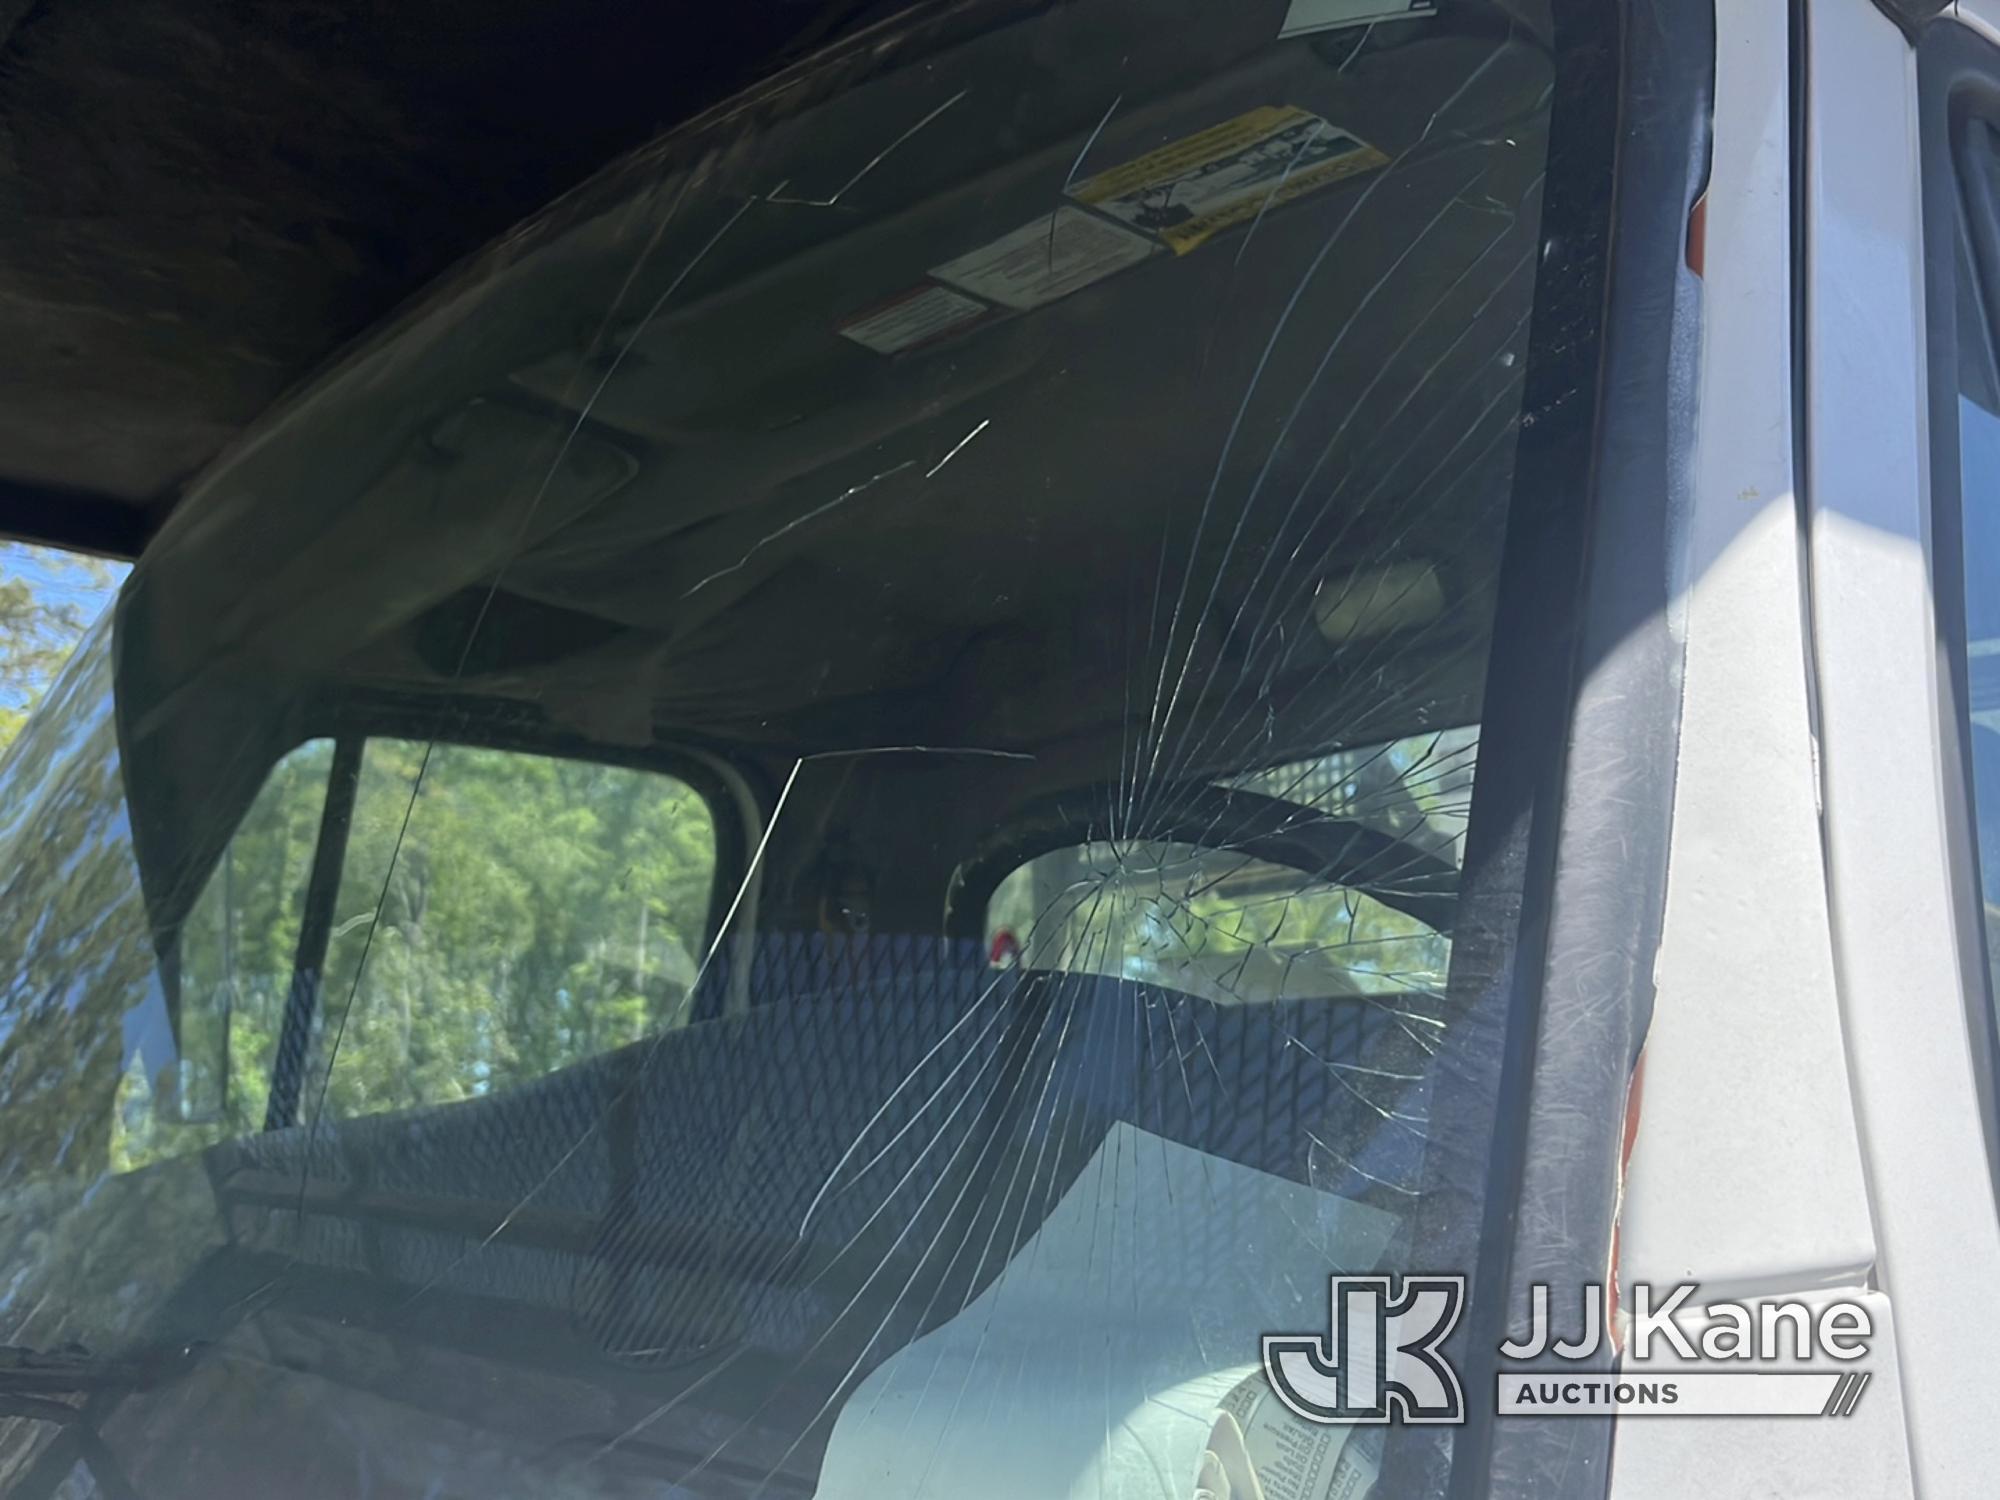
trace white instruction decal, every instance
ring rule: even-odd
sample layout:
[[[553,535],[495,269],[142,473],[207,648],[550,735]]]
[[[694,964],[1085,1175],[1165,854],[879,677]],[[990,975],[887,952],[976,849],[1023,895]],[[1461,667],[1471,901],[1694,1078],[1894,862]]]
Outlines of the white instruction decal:
[[[971,326],[987,317],[992,309],[985,303],[941,285],[925,284],[850,316],[837,330],[842,336],[884,355],[899,353]]]
[[[1158,250],[1154,241],[1070,206],[1064,206],[968,254],[935,268],[931,274],[941,280],[1012,309],[1024,311],[1046,305],[1144,260]]]

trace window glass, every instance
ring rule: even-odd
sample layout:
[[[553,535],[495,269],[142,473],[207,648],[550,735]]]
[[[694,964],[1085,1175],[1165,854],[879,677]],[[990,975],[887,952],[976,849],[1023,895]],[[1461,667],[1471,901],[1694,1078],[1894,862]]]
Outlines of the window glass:
[[[1477,760],[1479,729],[1474,725],[1348,750],[1247,774],[1230,782],[1341,819],[1352,820],[1408,843],[1414,849],[1461,863]]]
[[[301,1108],[328,1119],[483,1095],[684,1022],[716,877],[714,825],[706,802],[676,777],[507,751],[373,739],[365,745],[350,820],[334,832],[343,858],[319,984],[297,983],[302,922],[335,752],[332,740],[312,740],[274,766],[178,931],[177,1065],[157,1078],[136,1058],[120,1082],[112,1161],[122,1171],[264,1129],[292,997],[311,997],[311,1047]]]
[[[1956,276],[1958,359],[1957,428],[1959,443],[1960,544],[1962,548],[1967,728],[1976,815],[1976,847],[1982,882],[1988,963],[1993,966],[1993,994],[2000,995],[2000,586],[2000,434],[2000,381],[1996,381],[1996,350],[1988,282],[1981,277],[1982,256],[1975,232],[1976,210],[1957,218]],[[1974,205],[1988,200],[2000,173],[2000,141],[1986,124],[1968,121],[1958,160],[1962,187]]]
[[[25,1234],[36,1221],[9,1205],[40,1179],[88,1181],[110,1166],[116,1091],[135,1063],[152,1070],[170,1070],[172,1055],[165,1000],[134,852],[115,709],[111,619],[108,612],[85,638],[9,752],[0,794],[0,1096],[6,1107],[0,1114],[0,1221]]]
[[[704,799],[677,778],[646,770],[459,745],[373,739],[366,746],[331,931],[309,1089],[324,1086],[327,1119],[480,1096],[685,1022],[717,878],[715,826]]]
[[[115,1165],[124,1170],[262,1128],[279,1039],[298,955],[300,928],[334,754],[333,741],[321,739],[303,744],[275,765],[225,848],[168,950],[177,969],[176,1067],[166,1076],[152,1077],[137,1058],[121,1082],[113,1148]]]
[[[1132,844],[1094,843],[1043,855],[1021,867],[994,893],[988,949],[1000,963],[1145,981],[1224,1004],[1303,997],[1441,989],[1449,947],[1448,939],[1363,892],[1236,852],[1140,840]]]
[[[626,160],[366,340],[200,482],[127,583],[115,631],[16,752],[32,779],[0,932],[0,1344],[84,1345],[158,1385],[105,1381],[92,1431],[160,1496],[422,1494],[1174,1497],[1198,1492],[1218,1408],[1247,1409],[1265,1333],[1325,1327],[1329,1273],[1477,1273],[1482,1227],[1503,1220],[1501,1079],[1518,998],[1505,982],[1531,827],[1560,726],[1488,698],[1489,671],[1562,673],[1538,642],[1572,638],[1564,578],[1583,500],[1610,153],[1551,140],[1566,59],[1612,57],[1616,10],[1583,5],[1566,35],[1530,0],[1350,26],[1271,0],[1188,6],[1101,0],[1086,6],[933,5]],[[1284,1425],[1260,1463],[1307,1452],[1328,1493],[1435,1499],[1437,1487],[1387,1477],[1409,1434]],[[641,768],[702,763],[731,789],[728,821],[685,779]],[[1484,894],[1480,943],[1454,942],[1462,863]],[[187,1078],[179,1151],[138,1139]],[[304,746],[264,777],[304,725],[373,734]],[[55,1309],[18,1338],[8,1309]]]
[[[1977,844],[1984,894],[1988,963],[2000,966],[2000,615],[1992,582],[2000,577],[2000,414],[1962,396],[1959,403],[1966,581],[1967,671],[1970,722],[1969,735],[1977,817]],[[2000,967],[1995,968],[1995,993],[2000,995]]]
[[[1446,892],[1459,865],[1477,747],[1477,728],[1470,727],[1298,761],[1242,775],[1227,784],[1301,808],[1298,817],[1260,821],[1222,805],[1197,840],[1096,840],[1050,851],[1022,864],[996,887],[987,907],[986,944],[989,963],[1148,981],[1224,1004],[1316,996],[1441,993],[1449,963],[1450,936],[1393,903],[1399,892]],[[1320,840],[1324,857],[1316,863],[1306,831],[1323,827],[1320,817],[1384,835],[1358,848],[1332,828]],[[1258,856],[1256,847],[1275,839],[1292,843],[1291,862]]]

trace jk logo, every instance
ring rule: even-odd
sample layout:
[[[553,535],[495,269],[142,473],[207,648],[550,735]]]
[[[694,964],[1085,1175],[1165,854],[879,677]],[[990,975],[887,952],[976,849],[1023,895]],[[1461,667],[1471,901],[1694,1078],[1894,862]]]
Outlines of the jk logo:
[[[1265,1335],[1261,1345],[1265,1374],[1279,1400],[1297,1416],[1321,1424],[1374,1423],[1453,1424],[1465,1421],[1464,1400],[1457,1374],[1438,1349],[1464,1312],[1465,1277],[1410,1276],[1398,1279],[1390,1276],[1333,1276],[1330,1281],[1331,1315],[1329,1335]]]

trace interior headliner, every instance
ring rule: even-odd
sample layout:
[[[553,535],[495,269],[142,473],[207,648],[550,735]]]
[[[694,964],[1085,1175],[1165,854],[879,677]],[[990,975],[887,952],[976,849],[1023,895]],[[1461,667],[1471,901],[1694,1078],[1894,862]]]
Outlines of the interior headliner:
[[[1013,30],[980,35],[914,69],[884,65],[819,106],[694,135],[626,165],[473,267],[286,412],[203,483],[134,590],[126,656],[145,681],[134,723],[155,724],[204,681],[288,682],[303,697],[335,686],[520,702],[587,740],[641,746],[664,734],[806,753],[890,742],[955,742],[1048,755],[1067,742],[1098,775],[1133,714],[1130,667],[1177,637],[1153,676],[1208,722],[1258,715],[1273,759],[1474,718],[1504,508],[1533,273],[1546,60],[1533,45],[1421,28],[1371,43],[1269,51],[1275,1],[1204,21],[1214,55],[1248,60],[1189,87],[1180,46],[1112,59],[1124,88],[1106,90],[1081,58],[1135,30],[1115,3],[1062,16],[1076,84],[1053,96]],[[1291,202],[1184,255],[1160,254],[1049,305],[994,319],[891,359],[837,334],[842,319],[920,281],[928,268],[1047,213],[1095,120],[1088,155],[1109,166],[1274,102],[1309,111],[1362,136],[1395,163]],[[1434,571],[1444,602],[1434,619],[1375,650],[1332,651],[1313,629],[1315,599],[1349,579],[1412,561]],[[832,206],[787,200],[784,183],[826,190],[879,158],[848,198]],[[1287,682],[1320,686],[1293,723]]]
[[[621,153],[819,47],[904,8],[897,0],[743,0],[699,6],[634,6],[614,1],[361,0],[248,7],[219,0],[0,1],[0,413],[0,533],[132,557],[199,471],[279,397],[449,266]]]

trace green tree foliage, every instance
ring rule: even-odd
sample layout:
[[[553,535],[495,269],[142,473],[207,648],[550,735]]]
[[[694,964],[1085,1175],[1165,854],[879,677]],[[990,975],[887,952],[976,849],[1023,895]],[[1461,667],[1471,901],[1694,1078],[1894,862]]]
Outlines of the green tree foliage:
[[[0,1087],[10,1118],[0,1189],[42,1176],[77,1177],[179,1155],[262,1128],[334,754],[329,740],[305,743],[275,765],[178,931],[157,931],[134,865],[115,713],[108,618],[67,673],[60,673],[121,570],[93,559],[14,545],[0,548],[0,746],[11,740],[0,829]],[[610,1049],[683,1019],[709,919],[716,863],[713,819],[703,799],[675,778],[650,772],[511,752],[376,739],[365,750],[308,1064],[304,1110],[334,1118],[478,1096]],[[178,977],[178,1046],[165,1045],[166,991]]]
[[[0,1089],[8,1124],[0,1143],[0,1262],[15,1271],[7,1340],[55,1347],[74,1337],[100,1352],[117,1348],[136,1308],[158,1306],[223,1231],[198,1150],[261,1129],[335,747],[325,739],[304,743],[274,766],[178,931],[161,930],[142,892],[131,837],[106,620],[92,633],[12,749],[0,814]],[[323,1006],[311,1053],[305,1112],[335,1117],[476,1097],[678,1023],[707,926],[715,871],[714,829],[705,802],[672,776],[448,745],[371,742],[363,760]],[[166,989],[179,975],[180,1055],[168,1044]]]
[[[350,853],[336,909],[336,945],[329,959],[327,1021],[340,1040],[323,1033],[320,1070],[332,1059],[326,1109],[332,1117],[475,1096],[631,1042],[680,1020],[702,947],[715,879],[714,821],[704,801],[682,783],[656,772],[456,746],[375,741],[364,765]]]
[[[374,739],[364,752],[307,1070],[303,1115],[333,1119],[478,1097],[628,1043],[684,1020],[716,879],[714,829],[707,803],[679,780],[655,772],[457,745]],[[272,771],[179,935],[183,1068],[207,1077],[183,1091],[176,1122],[161,1122],[153,1079],[129,1077],[119,1106],[118,1165],[129,1167],[261,1128],[275,1066],[334,747],[318,740],[298,748]]]
[[[1444,987],[1451,945],[1444,935],[1365,892],[1261,861],[1230,848],[1129,840],[1057,850],[1031,861],[1001,883],[988,910],[988,942],[1005,928],[1033,966],[1148,980],[1226,1004],[1336,995],[1437,995]],[[1229,784],[1384,833],[1416,853],[1462,863],[1461,843],[1477,751],[1476,727],[1429,734],[1251,773]]]
[[[471,746],[376,738],[363,752],[305,1068],[301,1117],[336,1119],[478,1098],[627,1044],[683,1021],[715,900],[716,846],[712,812],[691,788],[661,772]],[[304,743],[274,765],[178,929],[164,932],[140,892],[124,804],[106,625],[14,748],[0,830],[8,899],[0,907],[0,1090],[12,1123],[0,1183],[53,1172],[66,1177],[171,1158],[262,1128],[300,948],[300,932],[336,749],[328,739]],[[1022,940],[1032,962],[1141,977],[1232,1004],[1284,996],[1437,994],[1449,954],[1445,938],[1363,893],[1221,849],[1131,845],[1064,849],[1033,863],[1003,887],[990,918]],[[1433,734],[1249,774],[1235,784],[1332,816],[1367,824],[1433,856],[1456,857],[1476,751],[1475,731]],[[161,1044],[171,1002],[179,1025]]]

